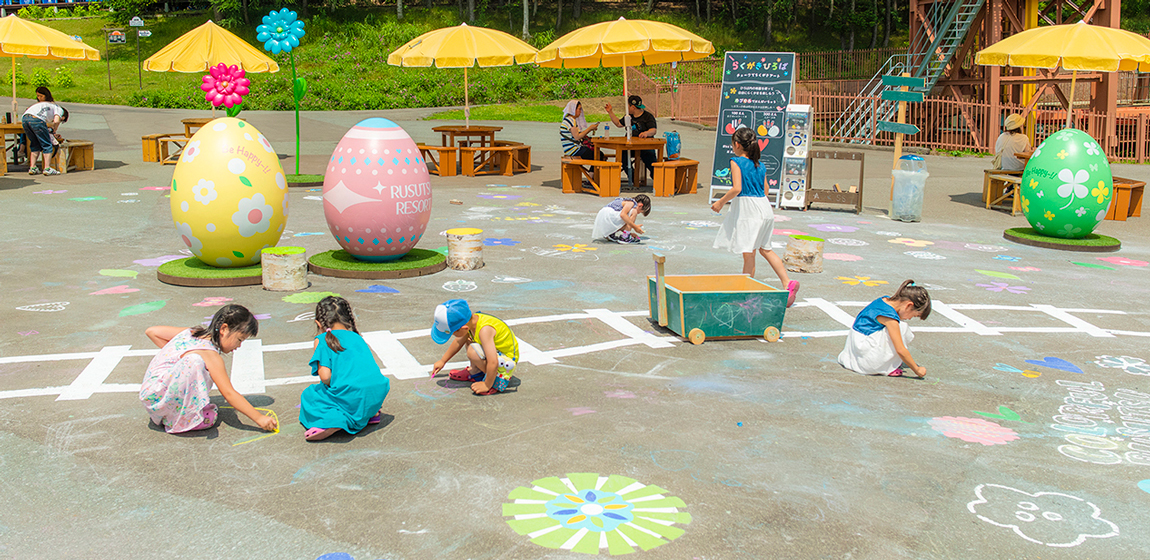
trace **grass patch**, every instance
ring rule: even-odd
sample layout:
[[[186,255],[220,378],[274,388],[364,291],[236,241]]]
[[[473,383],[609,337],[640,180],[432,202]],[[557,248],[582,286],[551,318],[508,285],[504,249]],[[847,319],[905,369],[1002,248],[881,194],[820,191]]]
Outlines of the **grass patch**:
[[[334,250],[314,255],[308,261],[319,267],[341,270],[358,271],[395,271],[419,268],[430,266],[444,262],[447,258],[438,252],[422,249],[414,248],[403,257],[397,261],[375,263],[358,260],[344,250]]]
[[[289,255],[298,254],[306,252],[306,249],[302,247],[284,246],[276,247],[265,248],[260,251],[264,254]]]
[[[542,104],[527,105],[510,103],[475,107],[471,108],[471,119],[486,121],[492,120],[505,121],[516,121],[561,122],[563,117],[563,108],[552,105]],[[448,110],[431,115],[425,120],[464,120],[464,110]],[[587,123],[602,122],[609,122],[609,116],[604,114],[586,114]]]
[[[1107,247],[1120,245],[1120,241],[1113,237],[1092,233],[1082,238],[1076,239],[1069,239],[1044,235],[1040,233],[1032,227],[1023,227],[1006,229],[1005,233],[1012,236],[1032,241],[1070,246],[1083,247]]]
[[[286,174],[286,181],[289,183],[315,183],[317,182],[322,183],[324,179],[324,175],[308,174]]]
[[[258,264],[244,267],[222,268],[210,266],[195,257],[190,257],[167,262],[161,265],[158,269],[160,273],[170,276],[182,278],[210,279],[229,278],[241,278],[257,276],[262,276],[262,266]]]

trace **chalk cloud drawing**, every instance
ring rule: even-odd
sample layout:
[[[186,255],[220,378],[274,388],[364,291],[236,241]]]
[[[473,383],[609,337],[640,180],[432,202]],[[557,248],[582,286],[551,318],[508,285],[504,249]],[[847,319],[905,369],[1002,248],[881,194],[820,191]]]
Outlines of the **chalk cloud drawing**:
[[[63,311],[70,302],[53,302],[49,303],[45,303],[16,307],[17,310],[40,312],[54,312]]]
[[[477,283],[465,280],[456,280],[454,281],[445,282],[442,286],[443,289],[454,292],[468,292],[477,289]]]
[[[1101,517],[1101,511],[1096,505],[1081,498],[1058,492],[1040,492],[1032,494],[1011,487],[994,484],[980,484],[973,490],[977,498],[967,504],[968,510],[986,523],[1009,529],[1027,541],[1052,547],[1072,547],[1080,545],[1088,538],[1111,538],[1119,535],[1119,526]]]
[[[1150,375],[1150,366],[1144,359],[1128,356],[1119,356],[1101,355],[1096,357],[1095,364],[1101,367],[1106,368],[1120,369],[1130,374],[1147,376]]]
[[[948,437],[960,439],[972,443],[978,443],[986,446],[1007,444],[1011,441],[1019,439],[1017,433],[1013,430],[982,419],[974,418],[944,416],[933,418],[927,422],[932,429]]]
[[[503,513],[509,526],[519,534],[528,536],[532,542],[543,547],[589,554],[600,554],[605,551],[612,555],[633,553],[638,548],[645,551],[667,544],[686,532],[676,525],[691,523],[691,515],[678,509],[686,506],[680,498],[665,495],[666,490],[655,486],[648,486],[630,478],[617,475],[601,476],[595,473],[572,473],[563,478],[552,477],[535,480],[528,486],[517,487],[509,493],[507,502],[503,503]]]
[[[861,240],[846,238],[831,238],[826,241],[834,245],[849,246],[860,247],[869,245],[869,243]]]

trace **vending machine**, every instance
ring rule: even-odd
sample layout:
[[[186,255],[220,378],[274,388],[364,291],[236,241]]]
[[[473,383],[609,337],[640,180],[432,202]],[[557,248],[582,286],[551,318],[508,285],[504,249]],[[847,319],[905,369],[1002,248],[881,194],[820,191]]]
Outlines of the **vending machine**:
[[[780,190],[776,205],[781,208],[804,209],[807,188],[811,126],[811,105],[789,104],[787,108],[784,121],[784,152]]]

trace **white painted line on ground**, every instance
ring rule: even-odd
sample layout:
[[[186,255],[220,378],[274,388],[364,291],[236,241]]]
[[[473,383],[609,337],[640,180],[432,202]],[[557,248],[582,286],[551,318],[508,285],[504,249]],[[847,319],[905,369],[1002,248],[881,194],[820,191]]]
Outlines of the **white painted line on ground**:
[[[234,351],[233,356],[231,370],[229,374],[232,384],[236,391],[242,394],[261,394],[265,392],[265,373],[263,355],[263,347],[261,339],[249,339],[239,348]]]
[[[56,400],[83,400],[89,398],[107,378],[129,350],[131,345],[105,347],[97,352],[90,362],[68,387],[64,389]]]
[[[849,328],[852,327],[855,317],[847,313],[834,304],[822,298],[806,298],[805,302],[819,309],[836,321]]]
[[[535,365],[544,365],[557,363],[557,360],[517,336],[519,351],[519,362],[526,362]]]
[[[638,341],[652,348],[662,348],[673,347],[674,345],[662,338],[643,330],[618,314],[606,309],[590,309],[586,311],[588,315],[599,320],[628,337]]]
[[[392,375],[398,379],[409,379],[428,374],[431,368],[422,366],[419,362],[391,332],[385,330],[366,333],[362,335],[364,339],[384,364],[383,375]]]
[[[1057,308],[1051,305],[1041,304],[1031,304],[1034,308],[1044,312],[1062,321],[1078,328],[1085,333],[1095,337],[1114,337],[1114,335],[1101,328],[1091,324],[1079,318],[1072,315],[1066,311]]]
[[[929,302],[931,311],[936,311],[940,314],[970,331],[983,336],[999,336],[1001,333],[983,324],[956,310],[940,300],[934,300]]]

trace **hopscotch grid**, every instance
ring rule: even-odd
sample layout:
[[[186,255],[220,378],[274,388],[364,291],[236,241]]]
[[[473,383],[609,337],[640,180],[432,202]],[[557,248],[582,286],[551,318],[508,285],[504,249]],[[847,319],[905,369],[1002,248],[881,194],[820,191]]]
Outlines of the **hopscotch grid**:
[[[943,316],[959,326],[923,326],[914,328],[916,332],[947,333],[971,333],[983,336],[996,336],[1004,333],[1085,334],[1096,337],[1150,337],[1150,332],[1132,331],[1098,327],[1073,314],[1129,315],[1126,311],[1101,309],[1063,308],[1042,304],[1023,306],[985,304],[952,304],[936,301],[933,306]],[[155,356],[159,349],[133,349],[123,346],[110,346],[97,351],[21,356],[0,357],[0,364],[82,360],[90,361],[70,385],[0,391],[0,399],[53,395],[59,398],[85,399],[96,393],[138,392],[140,384],[104,382],[123,358]],[[561,358],[643,344],[652,348],[672,347],[683,342],[679,337],[661,335],[631,323],[626,317],[649,317],[649,310],[614,312],[604,309],[589,309],[582,312],[506,320],[508,325],[522,325],[570,320],[595,319],[623,335],[621,339],[581,346],[542,351],[523,340],[527,356],[521,351],[521,360],[537,365],[555,363]],[[262,341],[255,340],[238,362],[233,358],[233,377],[244,381],[250,394],[265,391],[266,387],[315,382],[315,377],[310,375],[269,378],[263,376],[263,354],[269,352],[311,350],[312,341],[262,345]],[[421,365],[398,341],[430,335],[427,328],[397,333],[384,330],[364,333],[364,337],[382,341],[387,358],[383,373],[402,380],[429,375],[430,365]],[[831,338],[846,335],[854,316],[841,308],[865,307],[871,302],[853,301],[828,301],[818,297],[795,303],[794,308],[815,308],[848,328],[824,331],[784,331],[783,337]],[[1010,311],[1042,313],[1068,325],[1064,327],[998,327],[986,325],[958,311]],[[466,364],[462,360],[447,365],[454,368]]]

